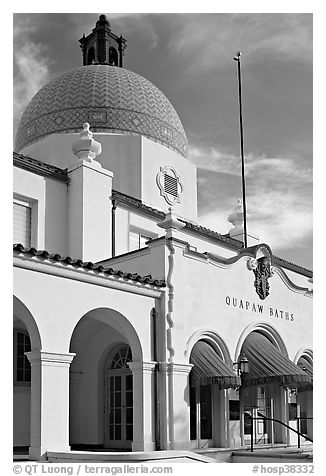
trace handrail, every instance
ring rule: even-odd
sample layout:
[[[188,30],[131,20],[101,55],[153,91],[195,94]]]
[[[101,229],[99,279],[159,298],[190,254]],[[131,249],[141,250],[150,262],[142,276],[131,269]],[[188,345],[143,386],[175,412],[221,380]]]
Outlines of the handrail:
[[[298,448],[300,448],[300,436],[311,442],[313,442],[313,440],[309,437],[300,432],[299,431],[292,428],[287,424],[282,421],[277,419],[264,416],[258,417],[254,417],[250,415],[247,415],[250,417],[251,421],[251,434],[250,432],[251,440],[251,447],[250,451],[253,452],[254,440],[253,438],[254,420],[264,420],[273,421],[279,423],[285,427],[292,431],[298,435]],[[298,421],[302,419],[314,419],[310,417],[297,417]]]

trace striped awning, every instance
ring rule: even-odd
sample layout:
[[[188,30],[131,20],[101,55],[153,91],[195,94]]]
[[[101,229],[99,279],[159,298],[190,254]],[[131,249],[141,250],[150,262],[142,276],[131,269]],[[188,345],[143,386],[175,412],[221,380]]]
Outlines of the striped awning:
[[[247,358],[249,362],[249,369],[248,373],[242,375],[242,386],[253,386],[277,382],[286,386],[293,387],[299,387],[312,382],[312,377],[280,352],[264,335],[254,331],[246,338],[242,347],[242,352]]]
[[[191,353],[190,362],[194,365],[190,373],[190,383],[192,387],[217,384],[221,389],[230,388],[235,388],[241,384],[240,379],[233,371],[233,369],[228,367],[221,359],[210,345],[204,341],[198,341],[194,346]]]
[[[309,375],[313,378],[313,364],[303,356],[302,358],[301,356],[298,362],[298,366]]]
[[[305,371],[311,378],[311,382],[301,386],[299,390],[300,391],[307,391],[312,390],[313,386],[313,363],[308,360],[303,356],[299,358],[298,365],[303,371]]]

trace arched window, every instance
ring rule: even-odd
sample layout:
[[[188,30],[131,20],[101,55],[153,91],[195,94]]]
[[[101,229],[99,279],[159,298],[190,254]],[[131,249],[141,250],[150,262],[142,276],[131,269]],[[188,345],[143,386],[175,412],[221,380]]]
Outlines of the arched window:
[[[117,51],[114,47],[110,47],[109,50],[109,65],[119,66],[118,65],[118,55]]]
[[[127,363],[131,361],[132,357],[131,350],[129,346],[123,346],[115,353],[112,359],[111,367],[110,368],[115,370],[119,369],[128,368]]]
[[[90,65],[94,63],[95,63],[95,51],[94,47],[92,47],[88,50],[87,57],[87,64]]]

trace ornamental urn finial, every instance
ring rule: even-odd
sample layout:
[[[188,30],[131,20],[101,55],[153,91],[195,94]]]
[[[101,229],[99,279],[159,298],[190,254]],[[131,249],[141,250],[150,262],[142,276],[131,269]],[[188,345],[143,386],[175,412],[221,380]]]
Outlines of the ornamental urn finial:
[[[80,132],[78,140],[72,144],[72,150],[74,154],[78,156],[79,159],[89,162],[93,162],[97,156],[101,154],[102,151],[101,144],[93,139],[93,134],[90,130],[90,124],[86,122],[83,125],[83,130]]]
[[[228,217],[228,221],[234,226],[230,229],[229,233],[231,237],[237,236],[243,234],[244,215],[243,214],[242,200],[238,198],[237,204],[231,213]]]

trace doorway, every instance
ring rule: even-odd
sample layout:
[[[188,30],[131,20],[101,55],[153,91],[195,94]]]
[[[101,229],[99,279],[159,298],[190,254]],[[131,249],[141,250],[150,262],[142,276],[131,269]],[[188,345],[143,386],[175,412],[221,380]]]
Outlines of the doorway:
[[[104,443],[105,448],[115,448],[131,450],[133,435],[133,376],[127,364],[132,361],[131,348],[127,345],[122,345],[110,355],[105,367],[104,385],[105,407],[105,420]]]
[[[210,385],[193,387],[190,390],[190,430],[191,448],[203,448],[213,446],[212,425],[212,388]]]

